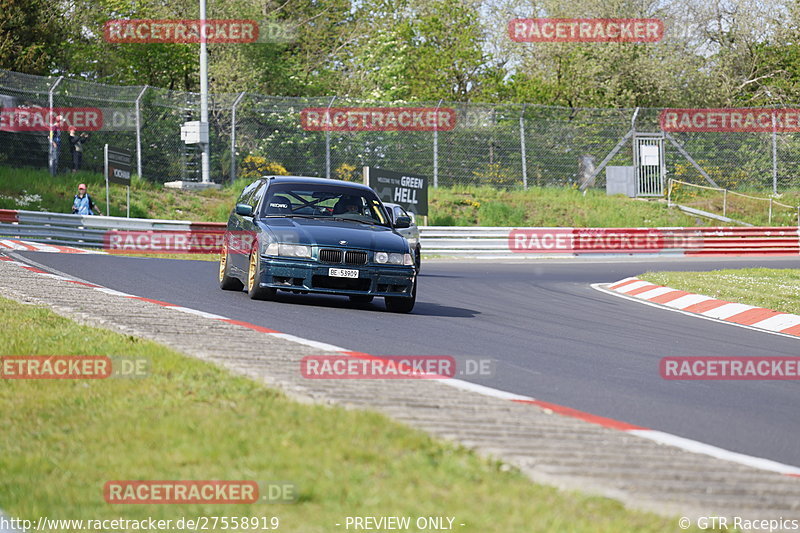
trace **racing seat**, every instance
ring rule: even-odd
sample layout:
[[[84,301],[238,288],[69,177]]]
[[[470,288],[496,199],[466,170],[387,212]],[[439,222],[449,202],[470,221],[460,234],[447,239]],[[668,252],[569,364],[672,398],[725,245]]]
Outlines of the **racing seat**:
[[[293,205],[290,199],[284,196],[276,195],[269,200],[267,204],[266,214],[269,215],[288,214],[292,214]]]

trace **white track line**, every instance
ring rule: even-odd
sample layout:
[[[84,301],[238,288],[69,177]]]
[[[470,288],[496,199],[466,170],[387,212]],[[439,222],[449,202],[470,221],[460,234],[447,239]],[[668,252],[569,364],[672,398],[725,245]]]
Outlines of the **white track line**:
[[[626,432],[649,440],[683,449],[691,452],[705,455],[759,469],[790,475],[800,475],[800,468],[771,460],[752,456],[735,452],[700,442],[660,431],[647,429],[649,430],[627,430]]]

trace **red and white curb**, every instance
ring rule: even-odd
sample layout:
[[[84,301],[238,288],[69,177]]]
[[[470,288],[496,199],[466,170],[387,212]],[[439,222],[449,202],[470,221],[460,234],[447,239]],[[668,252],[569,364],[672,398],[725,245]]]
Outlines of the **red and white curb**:
[[[661,306],[710,319],[763,331],[791,336],[800,337],[800,315],[779,312],[774,310],[716,299],[712,297],[688,292],[654,284],[631,276],[612,284],[606,288],[606,292]],[[601,290],[599,286],[593,286]]]
[[[785,464],[763,458],[742,454],[675,435],[584,412],[564,406],[543,401],[534,398],[451,378],[435,380],[443,384],[463,390],[471,391],[486,396],[536,406],[552,413],[577,419],[607,428],[621,431],[662,444],[671,446],[692,452],[763,470],[800,478],[800,467]],[[239,326],[325,351],[363,358],[378,358],[369,354],[349,350],[345,348],[284,333],[272,329],[210,313],[180,306],[171,303],[129,294],[93,284],[50,273],[0,254],[0,260],[53,279],[74,283],[89,287],[103,293],[147,302],[177,311]]]
[[[4,239],[0,241],[0,251],[4,250],[19,251],[30,251],[54,253],[90,254],[105,254],[106,252],[100,251],[79,249],[74,247],[50,244],[45,244],[26,241],[13,239]]]

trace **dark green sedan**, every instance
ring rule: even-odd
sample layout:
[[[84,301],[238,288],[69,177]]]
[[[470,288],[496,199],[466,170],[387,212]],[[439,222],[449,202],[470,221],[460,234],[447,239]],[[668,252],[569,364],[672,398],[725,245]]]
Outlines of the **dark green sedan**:
[[[244,189],[229,217],[220,258],[219,277],[220,287],[225,290],[246,290],[252,299],[270,300],[281,290],[296,293],[319,293],[345,295],[356,303],[369,303],[376,297],[383,297],[389,311],[407,313],[414,308],[416,296],[416,274],[412,252],[406,239],[395,230],[408,227],[411,221],[408,217],[399,217],[392,223],[374,191],[365,185],[335,180],[305,177],[274,176],[258,179]]]

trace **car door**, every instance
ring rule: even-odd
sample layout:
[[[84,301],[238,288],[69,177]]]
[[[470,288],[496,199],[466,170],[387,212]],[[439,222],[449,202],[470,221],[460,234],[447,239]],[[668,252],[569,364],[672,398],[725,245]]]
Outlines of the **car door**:
[[[244,217],[236,213],[234,208],[228,220],[228,245],[229,251],[228,260],[232,271],[242,273],[247,271],[249,254],[251,248],[250,244],[253,231],[253,220],[249,217]],[[250,205],[255,194],[264,184],[262,180],[257,180],[247,186],[237,200],[236,204],[245,204]]]

